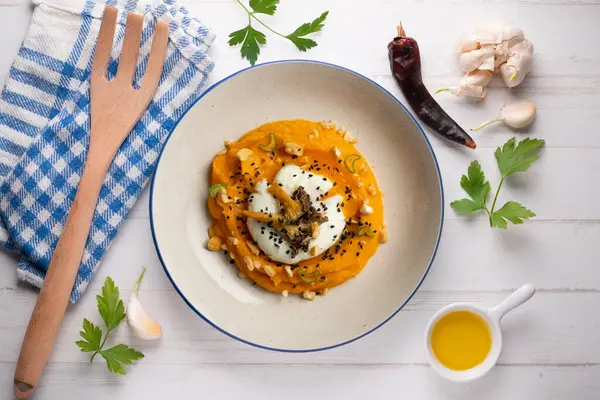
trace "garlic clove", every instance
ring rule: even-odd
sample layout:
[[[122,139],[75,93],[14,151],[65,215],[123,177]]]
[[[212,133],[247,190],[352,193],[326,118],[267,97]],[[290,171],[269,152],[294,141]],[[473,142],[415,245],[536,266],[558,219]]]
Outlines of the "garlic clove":
[[[517,86],[522,82],[531,69],[533,64],[533,45],[529,40],[525,39],[524,41],[510,48],[510,54],[506,62],[500,66],[500,74],[506,86],[510,88]]]
[[[499,71],[500,66],[506,62],[508,58],[508,54],[504,55],[506,54],[497,53],[495,59],[494,65],[495,69],[495,71]]]
[[[503,81],[507,87],[512,88],[517,86],[522,83],[526,76],[531,70],[533,62],[533,55],[526,53],[517,53],[519,54],[514,54],[509,57],[506,63],[502,64],[499,71]]]
[[[496,57],[492,56],[483,61],[483,63],[476,69],[479,70],[486,71],[484,70],[490,71],[494,71],[495,69],[495,58]]]
[[[482,86],[466,85],[461,87],[461,94],[465,96],[470,97],[481,99],[485,98],[486,95],[485,90]]]
[[[470,72],[478,68],[484,61],[488,59],[494,55],[494,50],[491,46],[487,46],[476,50],[474,50],[461,54],[459,60],[459,66],[462,71],[466,72]]]
[[[464,75],[461,79],[458,87],[447,87],[438,89],[434,94],[444,91],[447,91],[454,95],[472,97],[482,99],[486,97],[485,88],[492,78],[492,73],[487,70],[474,70]]]
[[[460,53],[464,53],[479,49],[480,48],[480,44],[477,40],[474,35],[468,35],[466,36],[461,36],[459,39],[459,45]]]
[[[523,128],[527,126],[535,119],[536,109],[534,103],[530,100],[526,100],[524,101],[519,101],[505,105],[500,109],[500,116],[506,124],[514,128]]]
[[[487,86],[492,78],[492,73],[487,70],[475,70],[466,74],[461,79],[460,84],[461,86],[466,85],[480,86],[483,87]]]
[[[519,101],[505,105],[501,109],[498,117],[489,120],[481,124],[473,130],[477,131],[488,125],[497,122],[502,122],[511,127],[519,129],[527,126],[535,119],[536,109],[534,103],[530,100],[523,101]]]
[[[151,340],[160,338],[162,334],[162,329],[160,325],[152,319],[151,319],[143,308],[138,298],[139,287],[146,271],[146,268],[144,268],[134,287],[128,302],[126,315],[128,323],[134,331],[136,335],[142,339]]]
[[[503,42],[507,42],[510,48],[524,39],[524,33],[520,28],[499,24],[489,25],[483,27],[476,27],[473,36],[482,46],[490,44],[497,45]]]
[[[534,48],[532,42],[527,39],[524,39],[523,41],[513,46],[509,47],[511,53],[524,53],[533,54],[534,50]]]

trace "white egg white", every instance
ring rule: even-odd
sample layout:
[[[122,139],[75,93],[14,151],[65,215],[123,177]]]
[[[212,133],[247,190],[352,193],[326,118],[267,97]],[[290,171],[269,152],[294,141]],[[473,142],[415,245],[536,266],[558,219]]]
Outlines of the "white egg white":
[[[272,184],[279,184],[289,196],[300,186],[304,187],[316,209],[328,217],[328,221],[320,225],[320,233],[318,237],[310,241],[309,248],[318,247],[319,251],[313,256],[308,252],[300,251],[293,259],[291,255],[292,251],[286,240],[282,239],[277,231],[264,224],[252,219],[248,218],[248,226],[250,234],[259,247],[274,261],[289,264],[294,264],[321,254],[334,245],[340,238],[345,226],[345,218],[343,212],[338,212],[338,205],[343,201],[343,197],[339,195],[329,197],[320,201],[315,200],[321,196],[333,187],[333,183],[323,176],[306,171],[294,165],[289,165],[282,168],[277,174]],[[255,191],[250,197],[249,210],[254,212],[277,213],[281,211],[281,205],[277,199],[267,191],[269,184],[265,179],[255,185]]]

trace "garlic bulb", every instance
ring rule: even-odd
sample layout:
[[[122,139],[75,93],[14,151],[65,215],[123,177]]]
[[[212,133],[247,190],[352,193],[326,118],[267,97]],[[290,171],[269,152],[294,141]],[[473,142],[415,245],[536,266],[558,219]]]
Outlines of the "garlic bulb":
[[[161,325],[151,319],[145,311],[139,301],[138,296],[140,285],[147,268],[143,268],[142,272],[133,289],[128,302],[126,315],[128,323],[132,328],[138,337],[149,340],[157,339],[161,337],[162,331]]]
[[[506,62],[500,66],[500,74],[507,87],[511,88],[520,84],[531,69],[533,61],[533,45],[529,40],[525,40],[510,49],[510,54],[508,57]]]
[[[519,101],[505,105],[501,109],[498,117],[489,120],[481,124],[473,130],[477,131],[488,125],[497,122],[502,122],[511,127],[519,129],[527,126],[535,119],[536,109],[534,104],[531,100]]]
[[[460,38],[460,49],[459,66],[461,70],[467,73],[477,70],[483,71],[498,72],[507,86],[511,88],[520,84],[532,67],[533,59],[533,46],[529,40],[525,39],[523,31],[519,28],[501,25],[489,25],[482,27],[478,27],[470,34]],[[469,88],[465,88],[461,93],[457,90],[449,90],[455,94],[464,94],[481,98],[485,97],[485,90],[476,90],[466,94]]]

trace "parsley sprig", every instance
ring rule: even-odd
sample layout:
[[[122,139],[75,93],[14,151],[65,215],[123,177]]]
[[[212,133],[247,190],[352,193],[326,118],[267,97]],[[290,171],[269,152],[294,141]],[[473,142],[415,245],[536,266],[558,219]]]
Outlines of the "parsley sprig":
[[[534,152],[544,144],[544,140],[536,139],[525,139],[516,144],[516,139],[511,137],[502,147],[498,147],[494,154],[501,174],[501,179],[495,194],[491,208],[487,208],[486,201],[491,189],[491,185],[486,179],[478,161],[472,161],[468,168],[467,175],[463,175],[460,182],[461,186],[470,197],[452,202],[451,206],[455,211],[466,214],[481,210],[485,210],[489,216],[490,226],[506,229],[508,221],[514,224],[522,224],[526,220],[536,216],[536,214],[521,204],[515,201],[509,201],[496,211],[496,205],[499,193],[507,177],[515,173],[527,171],[540,156]]]
[[[254,28],[251,23],[253,19],[274,34],[281,37],[289,40],[301,51],[306,51],[318,45],[314,40],[305,37],[305,36],[318,32],[324,27],[324,23],[328,15],[328,11],[324,12],[318,17],[311,22],[302,24],[293,32],[287,35],[282,34],[272,29],[257,17],[256,14],[274,15],[280,0],[249,0],[250,11],[240,0],[237,0],[238,4],[245,10],[248,16],[248,25],[240,30],[235,31],[230,34],[228,44],[234,46],[241,44],[240,52],[242,57],[247,59],[251,65],[255,64],[260,53],[260,47],[266,44],[267,39],[264,33]]]
[[[93,352],[90,361],[91,363],[98,353],[105,359],[108,368],[111,372],[122,375],[126,374],[123,365],[130,365],[133,361],[145,357],[142,353],[124,344],[119,344],[108,349],[103,348],[111,332],[118,327],[121,322],[126,316],[123,302],[120,298],[119,293],[119,289],[111,278],[107,276],[102,291],[102,295],[97,295],[97,302],[98,310],[103,320],[107,330],[103,340],[102,329],[85,318],[83,321],[83,329],[79,335],[84,339],[76,342],[83,352]]]

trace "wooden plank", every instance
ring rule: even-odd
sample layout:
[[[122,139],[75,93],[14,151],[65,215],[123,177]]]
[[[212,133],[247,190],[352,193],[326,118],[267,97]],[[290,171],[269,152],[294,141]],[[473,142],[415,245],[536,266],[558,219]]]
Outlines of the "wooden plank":
[[[188,363],[201,364],[224,363],[246,363],[267,364],[271,363],[402,364],[426,363],[423,347],[423,333],[427,323],[435,311],[450,303],[461,301],[471,302],[486,307],[492,306],[507,296],[509,292],[491,292],[419,291],[407,306],[394,318],[383,327],[360,341],[332,350],[318,353],[289,355],[257,349],[229,338],[208,325],[189,309],[174,290],[150,291],[144,288],[141,297],[147,311],[163,325],[165,335],[157,342],[140,341],[125,324],[114,335],[110,343],[129,343],[145,352],[148,360],[158,363]],[[600,365],[600,315],[596,311],[600,298],[600,292],[540,292],[530,302],[504,318],[504,351],[500,359],[502,364],[589,364]],[[0,362],[16,361],[20,344],[35,298],[33,293],[21,290],[1,291],[0,304],[0,337],[4,338],[0,343]],[[77,306],[71,307],[66,316],[51,361],[87,363],[90,356],[79,352],[75,344],[84,316],[98,324],[101,320],[95,308],[98,290],[92,289]],[[129,297],[128,282],[117,282],[125,299]]]
[[[443,235],[435,262],[424,284],[424,289],[433,291],[440,290],[493,291],[514,289],[526,282],[532,282],[538,289],[556,291],[587,291],[600,288],[600,271],[597,266],[597,261],[600,257],[600,248],[596,245],[600,232],[600,221],[557,222],[553,221],[533,220],[505,232],[490,228],[485,217],[481,216],[476,220],[445,220]],[[120,286],[129,287],[143,265],[150,270],[144,282],[145,289],[159,290],[170,289],[171,285],[163,271],[153,246],[148,220],[127,220],[115,242],[108,251],[98,272],[98,277],[91,282],[91,289],[100,289],[105,276],[110,275]],[[15,277],[16,257],[0,251],[0,292],[26,286],[19,286]]]
[[[210,366],[193,364],[151,365],[144,359],[140,365],[129,366],[127,376],[112,376],[99,361],[93,365],[63,364],[52,363],[48,366],[37,394],[38,398],[92,398],[96,399],[187,398],[193,395],[200,398],[217,399],[302,399],[318,397],[337,399],[371,399],[408,398],[415,400],[443,399],[448,400],[480,399],[493,400],[519,399],[536,400],[588,400],[596,398],[600,388],[599,376],[600,367],[577,367],[503,366],[494,368],[486,377],[468,384],[458,384],[443,380],[426,366],[374,366],[352,365],[343,366],[317,365],[306,368],[299,366],[218,365]],[[0,385],[3,389],[0,395],[10,397],[8,389],[12,387],[13,364],[0,364]]]

